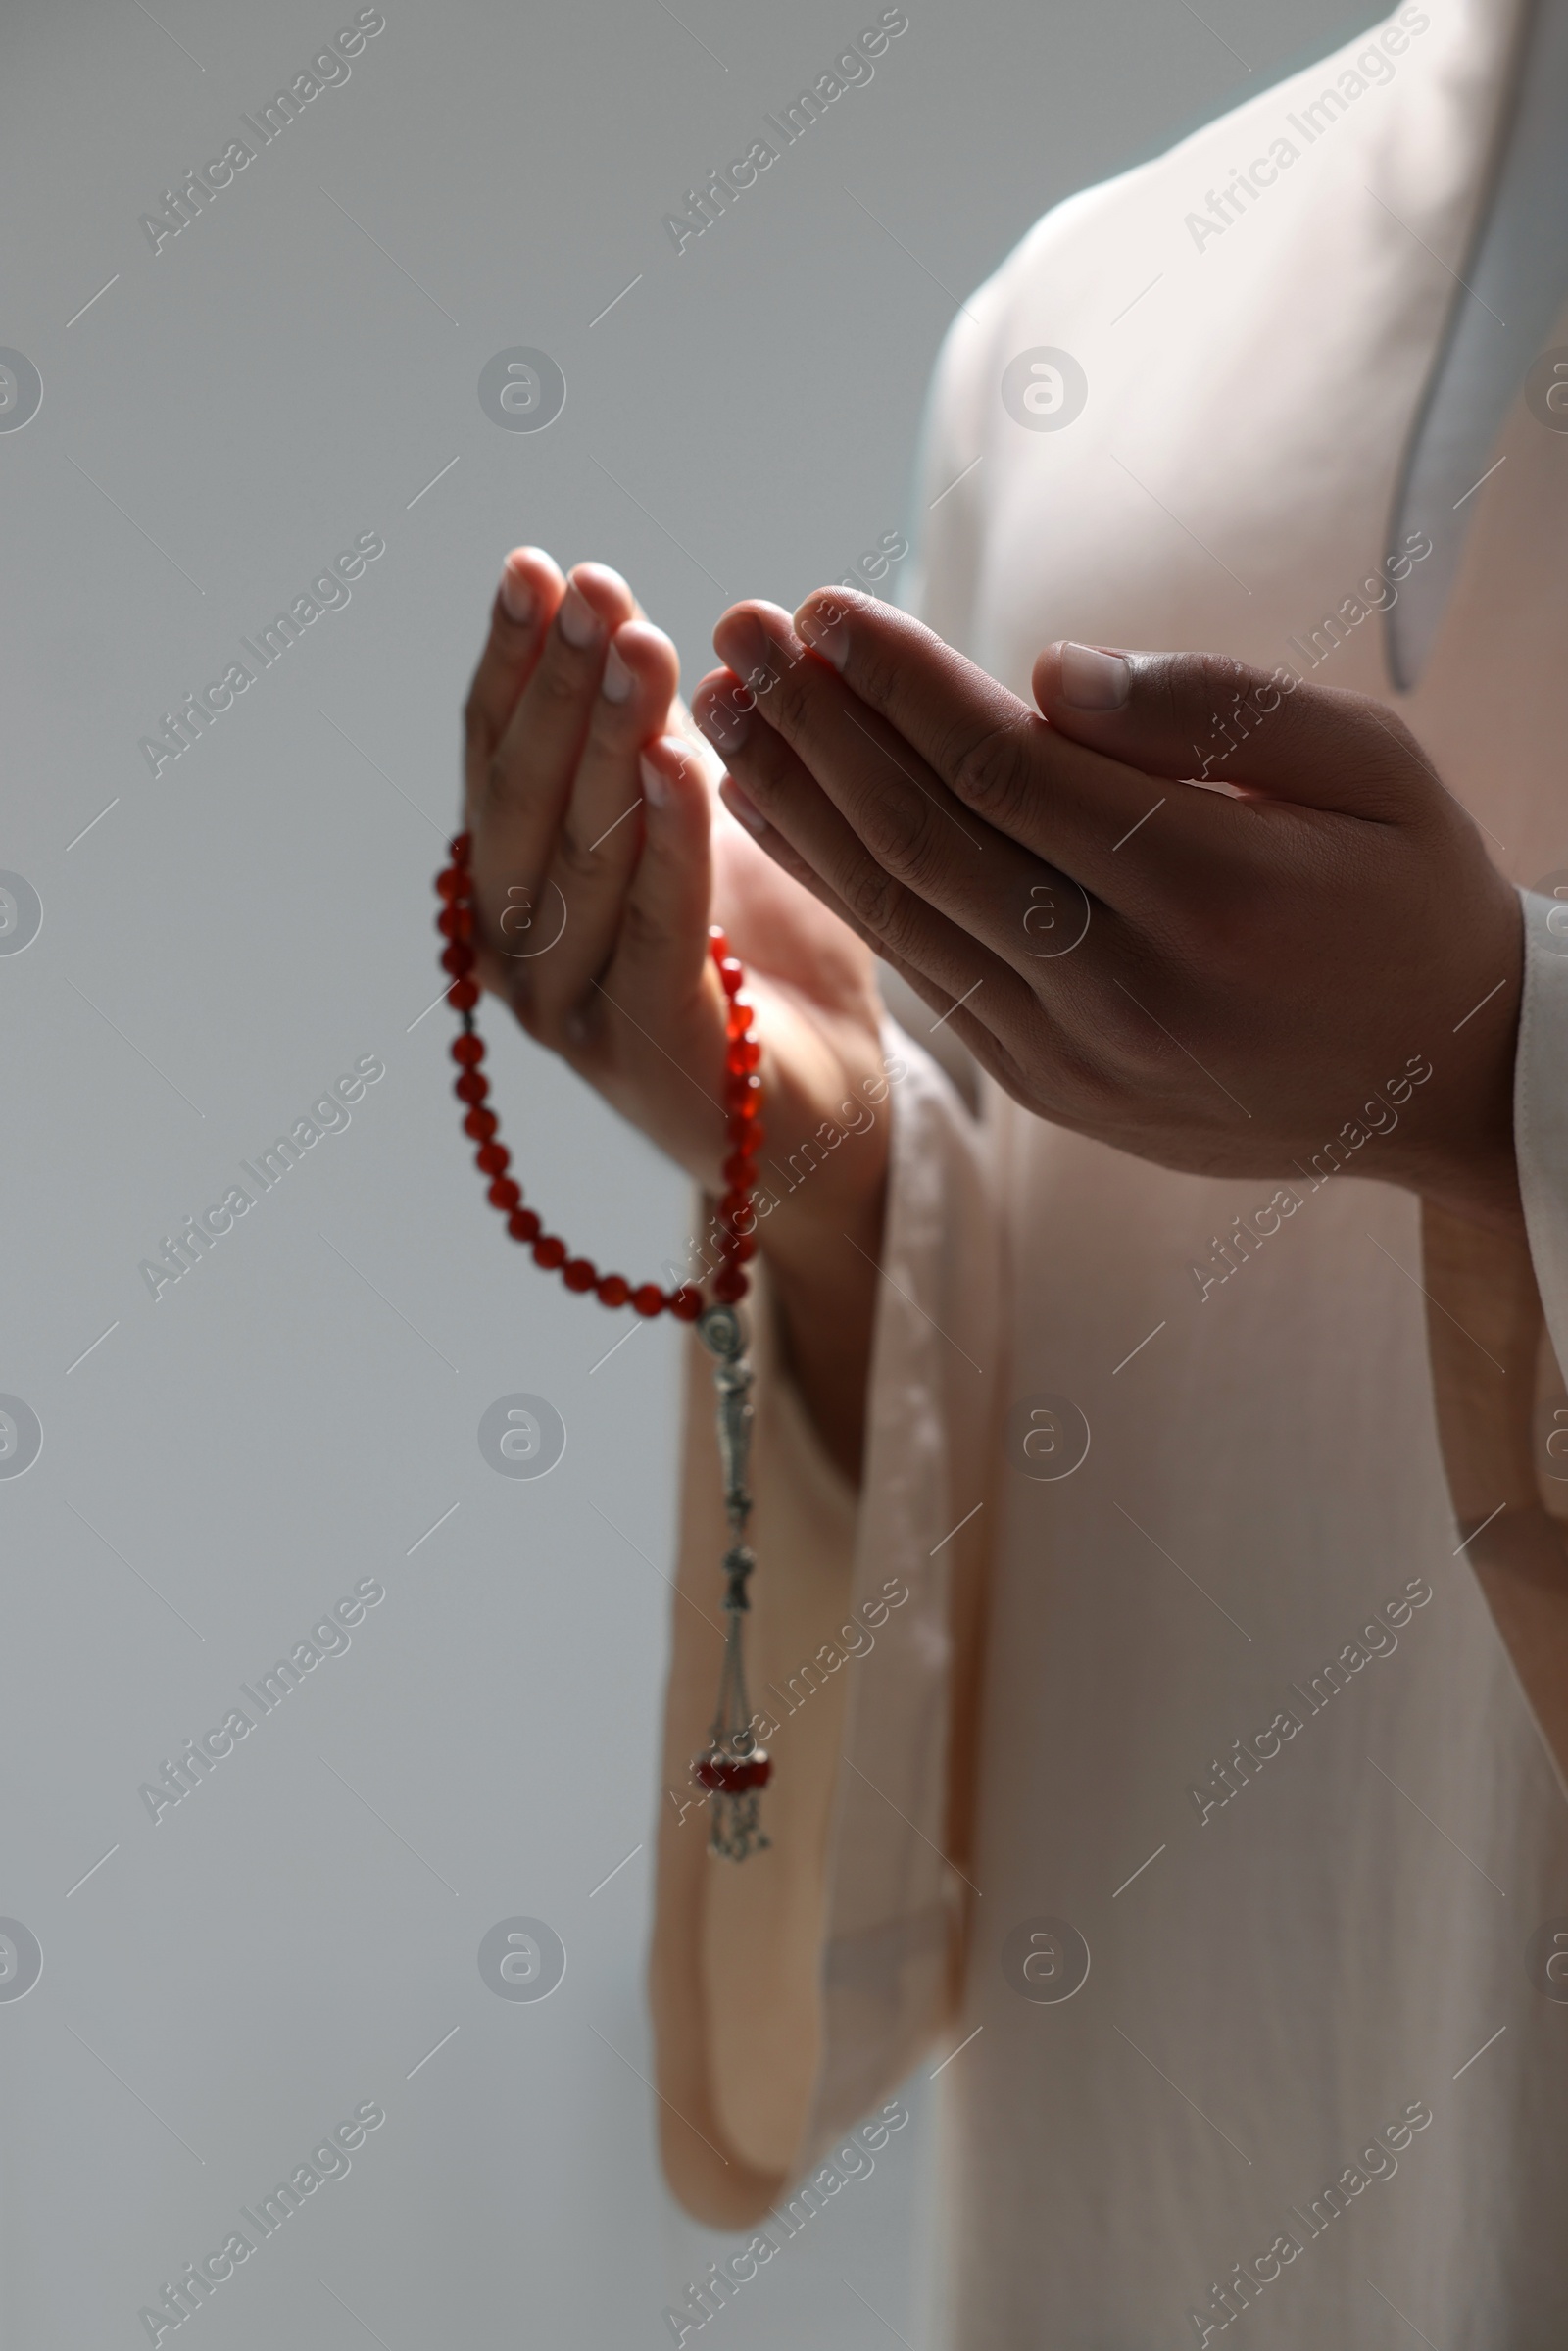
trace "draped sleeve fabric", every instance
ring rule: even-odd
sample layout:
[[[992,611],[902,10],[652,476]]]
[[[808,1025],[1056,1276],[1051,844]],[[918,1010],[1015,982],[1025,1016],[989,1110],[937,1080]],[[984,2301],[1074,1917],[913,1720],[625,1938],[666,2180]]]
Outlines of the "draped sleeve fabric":
[[[775,1768],[762,1801],[769,1848],[737,1865],[709,1857],[705,1806],[689,1788],[689,1760],[706,1742],[721,1655],[718,1562],[725,1541],[709,1358],[694,1339],[687,1359],[681,1507],[651,1975],[662,2166],[677,2199],[709,2225],[737,2228],[757,2219],[841,2133],[893,2089],[948,2024],[957,1992],[965,1923],[968,1778],[1000,1338],[1001,1273],[995,1142],[926,1053],[888,1021],[884,1028],[892,1165],[859,1491],[833,1465],[782,1365],[764,1273],[754,1294],[754,1604],[747,1628],[752,1704]]]

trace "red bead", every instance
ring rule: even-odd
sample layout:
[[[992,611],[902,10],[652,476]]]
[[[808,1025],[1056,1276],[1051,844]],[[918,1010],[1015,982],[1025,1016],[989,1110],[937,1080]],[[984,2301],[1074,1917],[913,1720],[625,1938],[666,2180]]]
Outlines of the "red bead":
[[[726,934],[721,925],[710,925],[709,934],[711,953],[716,960],[726,959],[730,955]]]
[[[464,830],[453,837],[448,844],[448,852],[455,865],[466,865],[471,855],[472,840],[471,831]]]
[[[436,879],[436,889],[439,896],[446,901],[467,897],[470,886],[470,878],[465,870],[452,865],[440,872]]]
[[[710,1792],[737,1794],[766,1786],[771,1774],[770,1760],[764,1750],[760,1749],[748,1757],[736,1757],[711,1750],[693,1761],[693,1778],[698,1786]]]
[[[465,1133],[477,1144],[476,1164],[489,1177],[488,1200],[506,1218],[510,1237],[528,1247],[541,1268],[562,1273],[565,1287],[582,1295],[592,1290],[610,1309],[629,1305],[649,1320],[666,1309],[682,1322],[696,1322],[704,1310],[703,1292],[688,1282],[667,1294],[655,1282],[633,1287],[622,1274],[600,1275],[590,1259],[570,1256],[564,1240],[543,1231],[538,1213],[522,1205],[521,1186],[507,1173],[512,1153],[496,1140],[500,1120],[484,1104],[491,1089],[479,1066],[486,1054],[485,1043],[469,1024],[449,1049],[460,1069],[453,1092],[466,1106]],[[719,927],[712,926],[711,950],[726,996],[726,1069],[724,1095],[729,1142],[722,1167],[726,1188],[718,1203],[719,1264],[710,1295],[727,1303],[738,1302],[752,1287],[741,1267],[757,1253],[755,1190],[758,1152],[765,1136],[761,1123],[760,1046],[751,1034],[753,1004],[741,994],[745,973]],[[452,865],[436,877],[443,907],[437,925],[449,943],[440,960],[454,980],[446,995],[454,1009],[468,1016],[479,999],[471,941],[474,920],[466,866],[472,841],[464,833],[451,843]],[[741,1759],[716,1750],[699,1762],[719,1776],[699,1778],[702,1785],[729,1793],[764,1785],[771,1769],[764,1754]]]

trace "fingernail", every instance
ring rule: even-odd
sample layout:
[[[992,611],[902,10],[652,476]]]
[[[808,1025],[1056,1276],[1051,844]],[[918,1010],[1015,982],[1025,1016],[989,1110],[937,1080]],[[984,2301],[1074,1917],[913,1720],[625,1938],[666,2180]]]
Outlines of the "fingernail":
[[[1060,656],[1061,700],[1067,707],[1085,710],[1109,710],[1126,705],[1130,692],[1130,665],[1123,656],[1074,642],[1064,643]]]
[[[750,797],[732,776],[726,776],[720,784],[720,797],[731,812],[753,835],[760,835],[766,830],[766,820]]]
[[[558,613],[558,625],[563,638],[576,650],[585,650],[594,643],[600,632],[600,623],[593,610],[574,585],[569,582]]]
[[[524,577],[509,567],[504,570],[500,587],[501,602],[508,615],[514,623],[525,623],[532,617],[536,608],[536,599]]]
[[[806,644],[841,671],[846,666],[849,651],[849,635],[844,612],[840,606],[830,603],[810,610],[803,609],[795,617],[796,630]]]
[[[630,698],[636,682],[632,672],[612,643],[608,653],[601,683],[602,695],[612,704],[622,705]]]
[[[654,808],[662,809],[670,804],[670,789],[668,780],[654,760],[645,752],[639,758],[639,768],[645,800]]]
[[[705,736],[722,753],[729,754],[738,750],[745,741],[751,726],[751,712],[719,697],[706,698],[694,714]]]

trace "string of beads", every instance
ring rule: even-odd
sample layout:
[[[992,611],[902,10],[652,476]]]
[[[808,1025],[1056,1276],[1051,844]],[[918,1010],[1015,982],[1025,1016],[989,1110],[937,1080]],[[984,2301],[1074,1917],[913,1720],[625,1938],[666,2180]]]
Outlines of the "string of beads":
[[[652,1281],[635,1286],[619,1273],[601,1274],[591,1259],[573,1253],[565,1239],[545,1229],[538,1213],[526,1205],[506,1146],[499,1141],[499,1116],[488,1106],[489,1083],[481,1068],[486,1049],[473,1017],[479,992],[474,973],[471,834],[463,830],[449,842],[450,862],[436,877],[435,889],[442,904],[436,926],[446,943],[439,961],[451,979],[446,1001],[460,1015],[461,1029],[450,1050],[459,1071],[453,1090],[465,1108],[463,1131],[476,1146],[475,1164],[488,1181],[487,1200],[505,1217],[510,1237],[530,1248],[535,1264],[559,1273],[568,1291],[594,1294],[607,1308],[626,1307],[649,1319],[666,1311],[682,1321],[696,1322],[705,1309],[702,1292],[689,1283],[667,1291]],[[728,1150],[721,1168],[726,1189],[717,1202],[718,1266],[710,1284],[713,1300],[732,1305],[746,1296],[751,1285],[744,1266],[756,1253],[754,1196],[759,1152],[766,1135],[761,1123],[760,1047],[752,1033],[754,1006],[744,994],[745,974],[719,926],[710,928],[710,949],[726,1001],[726,1058],[723,1099]]]

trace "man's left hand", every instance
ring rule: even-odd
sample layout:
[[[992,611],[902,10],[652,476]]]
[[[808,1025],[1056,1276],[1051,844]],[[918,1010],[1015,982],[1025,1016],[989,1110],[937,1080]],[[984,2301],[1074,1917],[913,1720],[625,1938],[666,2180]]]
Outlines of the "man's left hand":
[[[1056,643],[1034,664],[1035,710],[908,616],[869,599],[821,590],[794,617],[760,602],[731,607],[713,634],[726,667],[702,681],[693,712],[727,763],[726,804],[767,851],[895,967],[1013,1097],[1040,1115],[1178,1170],[1286,1179],[1352,1126],[1384,1136],[1357,1170],[1410,1187],[1461,1214],[1503,1225],[1520,1215],[1512,1138],[1512,1066],[1522,983],[1522,927],[1517,897],[1409,731],[1378,702],[1210,655],[1121,653]]]

